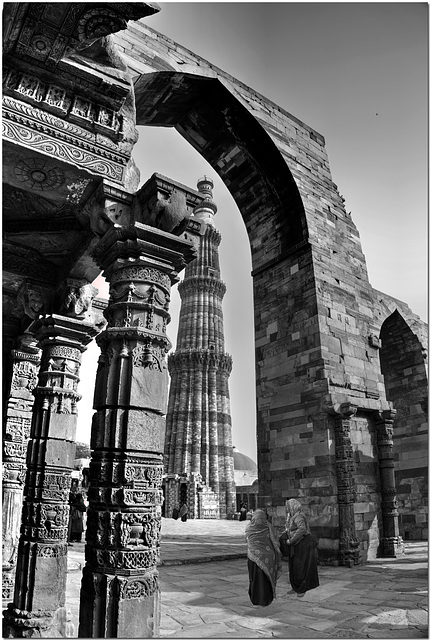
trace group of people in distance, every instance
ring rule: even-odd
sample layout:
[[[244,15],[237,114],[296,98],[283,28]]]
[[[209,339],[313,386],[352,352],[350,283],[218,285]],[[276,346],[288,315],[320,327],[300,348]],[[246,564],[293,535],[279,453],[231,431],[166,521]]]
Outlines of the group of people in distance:
[[[182,502],[180,508],[178,504],[176,505],[175,506],[172,512],[172,518],[176,520],[180,518],[182,522],[186,522],[188,518],[188,507],[186,503],[187,502]]]
[[[282,556],[288,556],[289,570],[289,577],[291,588],[290,594],[294,593],[299,597],[303,597],[306,592],[319,586],[319,582],[317,566],[317,542],[310,531],[307,519],[303,513],[300,502],[295,499],[288,499],[285,504],[286,508],[286,522],[284,531],[282,535],[283,548],[281,553],[279,540],[269,520],[265,509],[258,509],[252,514],[251,519],[246,528],[249,581],[249,597],[253,605],[268,606],[276,596],[276,584],[280,575]]]

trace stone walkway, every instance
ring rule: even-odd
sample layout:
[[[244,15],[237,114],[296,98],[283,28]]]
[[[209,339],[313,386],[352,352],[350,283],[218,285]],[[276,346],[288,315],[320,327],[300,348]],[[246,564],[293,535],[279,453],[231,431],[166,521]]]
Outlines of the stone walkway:
[[[244,531],[247,523],[235,521],[190,521],[186,523],[163,519],[161,545],[162,564],[159,568],[161,589],[161,638],[372,638],[403,639],[428,637],[428,602],[427,543],[407,542],[405,556],[397,559],[379,559],[351,569],[340,567],[319,567],[320,587],[307,593],[302,599],[286,594],[289,589],[287,563],[278,583],[277,598],[266,608],[251,605],[247,592],[248,582]],[[84,544],[69,546],[69,566],[67,596],[67,606],[71,607],[77,636],[80,579]]]

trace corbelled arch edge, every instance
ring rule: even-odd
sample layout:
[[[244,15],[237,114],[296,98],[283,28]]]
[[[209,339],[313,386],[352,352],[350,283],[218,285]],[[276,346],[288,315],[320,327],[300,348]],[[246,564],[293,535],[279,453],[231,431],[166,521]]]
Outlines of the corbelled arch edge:
[[[282,155],[270,137],[257,120],[218,79],[171,72],[157,72],[142,75],[135,84],[136,110],[136,125],[174,127],[193,148],[197,150],[216,171],[232,195],[241,213],[246,226],[250,242],[254,270],[282,259],[292,248],[307,242],[309,235],[303,202],[293,176]]]

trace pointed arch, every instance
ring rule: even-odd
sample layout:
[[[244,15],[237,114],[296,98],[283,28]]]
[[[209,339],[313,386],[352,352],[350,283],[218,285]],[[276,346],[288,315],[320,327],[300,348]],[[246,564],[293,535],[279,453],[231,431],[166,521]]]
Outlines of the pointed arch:
[[[419,339],[397,309],[382,324],[380,335],[381,341],[380,360],[382,373],[384,377],[387,399],[393,403],[393,407],[397,412],[393,436],[393,447],[395,466],[396,488],[399,506],[399,524],[400,534],[405,539],[422,539],[428,526],[428,519],[424,497],[427,491],[427,476],[428,426],[427,408],[428,398],[428,377],[426,365],[426,354]]]
[[[291,173],[282,155],[270,137],[258,121],[218,79],[164,71],[141,75],[135,84],[137,125],[168,126],[173,127],[200,153],[219,175],[231,193],[243,217],[250,240],[254,270],[281,259],[292,248],[308,239],[307,223],[301,196]]]

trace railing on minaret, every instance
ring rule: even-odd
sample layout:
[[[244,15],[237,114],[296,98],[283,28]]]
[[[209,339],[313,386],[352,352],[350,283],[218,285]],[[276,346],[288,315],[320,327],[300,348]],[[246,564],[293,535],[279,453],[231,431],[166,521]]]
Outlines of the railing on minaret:
[[[167,418],[164,464],[167,477],[178,483],[178,476],[188,478],[188,492],[192,487],[191,474],[197,474],[201,476],[202,485],[216,494],[218,505],[216,510],[210,510],[211,515],[204,514],[195,496],[188,496],[195,510],[189,513],[190,517],[225,517],[235,510],[235,488],[229,389],[228,382],[232,366],[231,356],[224,352],[224,333],[222,303],[226,288],[221,279],[218,250],[221,239],[221,235],[214,225],[214,216],[218,209],[212,198],[213,181],[205,177],[198,181],[198,190],[204,199],[194,208],[194,218],[206,224],[206,231],[200,238],[197,258],[186,267],[183,281],[178,286],[181,302],[176,351],[169,358],[168,363],[171,380]],[[169,487],[166,502],[166,516],[170,515],[171,510],[180,499],[179,485],[175,496]]]

